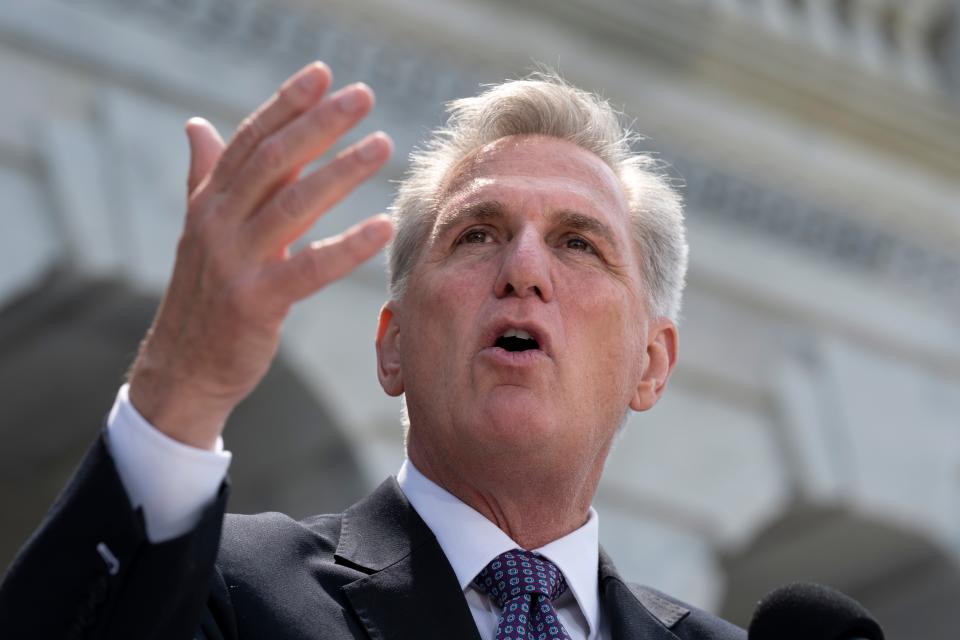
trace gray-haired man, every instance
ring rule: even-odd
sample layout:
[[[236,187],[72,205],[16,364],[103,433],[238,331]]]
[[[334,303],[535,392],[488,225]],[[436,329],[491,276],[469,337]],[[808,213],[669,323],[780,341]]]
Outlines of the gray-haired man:
[[[319,62],[305,67],[242,125],[227,146],[205,120],[187,123],[192,152],[186,222],[171,283],[101,438],[51,514],[13,566],[0,592],[0,627],[36,637],[209,638],[553,638],[742,639],[743,631],[652,590],[625,584],[597,544],[598,516],[590,507],[610,446],[628,411],[650,409],[663,393],[677,358],[676,318],[687,264],[680,200],[644,157],[630,151],[630,136],[606,103],[553,77],[538,77],[503,84],[452,105],[450,122],[414,158],[390,218],[376,216],[336,237],[290,254],[289,247],[320,215],[383,165],[392,150],[389,137],[376,132],[303,178],[299,172],[369,111],[374,94],[364,85],[352,85],[326,97],[331,72]],[[259,383],[277,349],[281,325],[291,305],[345,274],[383,248],[397,229],[390,251],[391,295],[381,312],[376,341],[379,380],[387,394],[406,396],[408,458],[397,476],[345,512],[296,522],[279,514],[223,518],[227,463],[220,436],[231,410]]]

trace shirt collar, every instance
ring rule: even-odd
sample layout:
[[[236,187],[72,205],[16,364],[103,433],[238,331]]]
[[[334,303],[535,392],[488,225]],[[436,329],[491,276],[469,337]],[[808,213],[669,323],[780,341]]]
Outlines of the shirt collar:
[[[509,550],[521,547],[492,522],[419,472],[411,461],[405,460],[397,477],[401,489],[415,510],[432,531],[452,567],[461,587],[465,592],[479,572],[495,557]],[[591,506],[586,524],[568,534],[533,551],[545,557],[558,566],[589,625],[591,633],[598,628],[600,606],[598,586],[599,548],[598,543],[598,514]]]

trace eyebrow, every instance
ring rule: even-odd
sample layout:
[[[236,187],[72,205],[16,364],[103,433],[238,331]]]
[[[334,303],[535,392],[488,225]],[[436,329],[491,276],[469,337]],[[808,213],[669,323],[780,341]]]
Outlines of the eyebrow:
[[[459,226],[467,221],[476,222],[487,222],[504,218],[506,214],[504,205],[497,201],[483,201],[459,208],[449,214],[442,217],[438,220],[434,236],[441,237],[451,229]]]
[[[575,231],[588,235],[598,236],[608,244],[615,248],[619,248],[619,243],[610,227],[596,218],[579,212],[568,210],[560,210],[551,214],[551,220],[554,225],[568,227]]]

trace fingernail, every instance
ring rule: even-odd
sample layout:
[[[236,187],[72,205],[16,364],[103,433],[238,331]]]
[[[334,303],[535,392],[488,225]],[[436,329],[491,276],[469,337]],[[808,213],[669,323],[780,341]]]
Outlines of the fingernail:
[[[364,103],[365,96],[361,88],[363,85],[357,84],[343,90],[343,91],[336,99],[337,108],[344,113],[351,114],[355,113],[361,109]]]
[[[382,150],[381,135],[374,134],[361,142],[357,150],[357,155],[359,159],[365,162],[370,162],[376,160],[381,156]]]

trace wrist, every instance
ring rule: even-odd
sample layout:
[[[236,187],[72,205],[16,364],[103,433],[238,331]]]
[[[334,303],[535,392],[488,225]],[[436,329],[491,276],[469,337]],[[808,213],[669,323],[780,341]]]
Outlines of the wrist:
[[[188,446],[213,451],[221,435],[228,417],[235,403],[227,402],[210,394],[198,392],[199,387],[186,381],[171,380],[136,366],[130,375],[128,396],[133,408],[151,425],[165,435]]]

